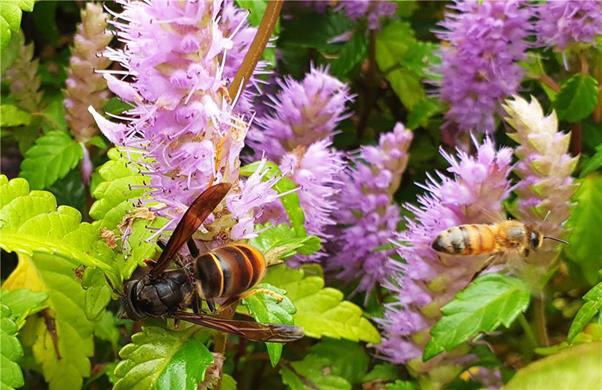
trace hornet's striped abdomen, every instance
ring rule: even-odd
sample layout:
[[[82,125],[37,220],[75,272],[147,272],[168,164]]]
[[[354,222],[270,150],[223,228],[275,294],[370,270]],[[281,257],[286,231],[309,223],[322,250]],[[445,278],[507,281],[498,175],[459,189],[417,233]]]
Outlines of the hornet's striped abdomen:
[[[254,248],[243,244],[233,244],[217,248],[196,258],[193,265],[195,281],[199,295],[204,299],[236,296],[252,287],[263,278],[266,268],[266,263],[262,254]]]
[[[478,224],[468,224],[455,226],[445,230],[436,237],[432,244],[432,249],[440,253],[452,255],[478,255],[492,253],[496,250],[496,225]]]

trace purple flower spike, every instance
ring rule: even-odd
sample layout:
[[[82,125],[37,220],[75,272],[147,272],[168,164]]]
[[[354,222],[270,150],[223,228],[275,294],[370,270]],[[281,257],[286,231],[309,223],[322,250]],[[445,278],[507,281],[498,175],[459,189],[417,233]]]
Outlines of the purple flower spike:
[[[564,224],[570,213],[570,199],[575,189],[575,185],[571,175],[577,164],[579,157],[571,157],[568,152],[571,134],[558,132],[558,122],[555,112],[545,117],[540,103],[533,97],[530,103],[519,96],[506,100],[504,107],[508,115],[506,120],[516,131],[507,135],[519,143],[515,153],[520,161],[513,170],[521,179],[514,189],[519,198],[519,220],[532,225],[545,236],[563,238],[565,231]],[[544,246],[530,255],[528,265],[523,267],[523,276],[528,277],[536,288],[546,281],[544,276],[559,253],[560,244],[554,241],[544,240]]]
[[[389,258],[392,254],[393,250],[382,250],[380,246],[387,245],[394,236],[400,216],[399,207],[392,202],[393,195],[399,186],[402,175],[406,168],[408,157],[407,153],[413,136],[411,132],[398,122],[392,132],[381,135],[378,146],[367,146],[362,148],[359,155],[355,160],[356,168],[344,175],[342,189],[339,199],[337,218],[339,224],[345,226],[339,233],[339,238],[332,256],[326,263],[327,268],[337,271],[340,278],[350,281],[360,277],[358,291],[369,293],[376,284],[384,282],[392,272],[392,263]]]
[[[235,112],[226,88],[226,79],[240,61],[245,50],[237,45],[248,46],[250,31],[246,25],[245,14],[234,9],[231,3],[226,3],[220,13],[221,1],[197,1],[167,2],[158,0],[123,2],[123,10],[112,22],[120,38],[125,44],[123,50],[109,49],[105,54],[113,60],[120,62],[127,73],[127,78],[120,72],[105,75],[110,89],[125,101],[135,106],[127,112],[126,123],[117,124],[107,120],[91,109],[98,125],[106,136],[129,154],[143,155],[147,160],[141,164],[147,169],[143,173],[150,176],[150,199],[143,200],[159,215],[170,220],[164,229],[172,229],[183,213],[195,198],[210,185],[222,182],[232,183],[233,187],[226,198],[226,209],[218,208],[216,214],[221,216],[214,229],[210,226],[215,217],[210,217],[202,230],[212,239],[219,232],[222,241],[230,239],[236,240],[253,237],[253,211],[277,197],[270,187],[273,181],[261,182],[262,170],[258,170],[246,183],[239,181],[240,152],[244,145],[248,124]]]
[[[345,104],[351,100],[347,86],[327,73],[327,69],[313,68],[301,82],[288,78],[278,82],[282,90],[274,96],[269,96],[268,111],[254,121],[260,126],[249,131],[249,143],[255,152],[255,156],[266,156],[279,164],[283,173],[294,181],[301,188],[298,192],[301,205],[305,213],[306,227],[308,232],[327,240],[332,238],[326,229],[335,223],[331,215],[336,208],[335,197],[340,190],[338,180],[344,168],[343,154],[331,147],[331,141],[337,124],[348,116]],[[280,205],[274,203],[262,209],[261,222],[283,223],[287,220],[284,211]],[[322,257],[324,253],[318,253],[309,257],[295,256],[294,262],[313,262]]]
[[[403,364],[412,361],[412,367],[419,372],[425,372],[434,364],[444,359],[444,355],[422,364],[420,357],[424,346],[428,340],[428,331],[439,316],[439,309],[453,298],[460,289],[464,288],[483,260],[478,257],[446,257],[444,262],[432,249],[431,244],[438,234],[449,227],[470,223],[493,223],[492,219],[503,220],[502,202],[510,192],[510,183],[507,177],[511,169],[512,150],[508,148],[497,150],[489,139],[481,145],[475,144],[477,150],[475,158],[459,150],[457,157],[441,152],[450,165],[448,171],[452,177],[437,173],[437,179],[432,177],[422,186],[429,192],[419,198],[419,206],[407,205],[406,208],[414,214],[414,219],[407,219],[407,229],[398,235],[399,247],[397,251],[403,263],[396,263],[396,270],[384,286],[399,296],[397,302],[387,304],[384,318],[379,320],[384,340],[377,348],[383,356],[394,363]]]
[[[437,32],[437,36],[448,43],[441,48],[442,63],[436,70],[443,75],[440,84],[440,94],[442,99],[449,104],[450,108],[446,115],[448,128],[457,128],[463,132],[492,133],[496,127],[494,115],[502,100],[516,92],[523,77],[523,70],[517,62],[525,58],[525,52],[528,46],[526,39],[530,32],[531,9],[525,1],[519,0],[502,1],[480,0],[456,1],[452,7],[456,12],[446,14],[446,18],[441,25],[445,30]]]
[[[299,145],[307,147],[313,143],[325,139],[332,139],[333,133],[338,123],[349,116],[345,105],[351,98],[347,85],[328,74],[326,69],[320,68],[312,68],[302,81],[297,81],[291,78],[286,78],[278,82],[282,90],[275,96],[271,98],[272,102],[268,106],[273,110],[264,116],[257,118],[255,122],[259,128],[253,128],[249,133],[249,144],[260,157],[264,152],[266,157],[277,162],[285,153],[293,151]]]
[[[536,24],[537,37],[539,45],[551,47],[555,46],[562,50],[567,48],[572,43],[592,43],[596,37],[602,34],[602,3],[598,0],[582,0],[578,1],[570,0],[555,0],[553,1],[548,1],[537,6],[537,14],[539,19]]]
[[[316,235],[326,240],[332,239],[332,235],[327,232],[327,228],[335,224],[332,213],[339,208],[336,201],[340,188],[339,179],[343,173],[344,165],[342,154],[331,147],[330,141],[325,139],[312,144],[308,147],[298,146],[293,151],[286,154],[282,157],[280,164],[283,174],[291,178],[299,187],[298,193],[301,205],[305,213],[305,224],[308,234]],[[312,262],[317,261],[325,255],[322,251],[307,258],[298,256],[293,260],[301,262]]]
[[[340,3],[339,7],[350,19],[355,20],[366,18],[368,22],[369,29],[374,30],[379,29],[381,20],[383,18],[394,16],[397,9],[397,4],[392,1],[388,1],[380,0],[376,1],[372,0],[347,0]]]

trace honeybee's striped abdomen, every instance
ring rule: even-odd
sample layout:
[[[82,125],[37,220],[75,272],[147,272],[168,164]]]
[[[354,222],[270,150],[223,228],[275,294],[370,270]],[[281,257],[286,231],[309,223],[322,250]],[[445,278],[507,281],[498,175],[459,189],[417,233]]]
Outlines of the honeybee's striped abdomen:
[[[480,255],[486,253],[494,252],[496,246],[495,233],[495,225],[477,224],[470,224],[468,225],[458,225],[445,230],[436,237],[432,244],[432,249],[440,253],[452,255]]]
[[[264,275],[266,266],[263,256],[260,252],[249,246],[241,244],[232,244],[215,249],[198,257],[195,261],[194,268],[194,275],[199,293],[203,299],[235,296],[247,290],[256,284]]]

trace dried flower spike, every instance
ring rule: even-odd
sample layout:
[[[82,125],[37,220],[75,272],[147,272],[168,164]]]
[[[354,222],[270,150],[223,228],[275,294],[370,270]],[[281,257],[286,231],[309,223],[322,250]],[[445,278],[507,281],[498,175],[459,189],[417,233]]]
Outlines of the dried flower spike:
[[[77,31],[74,37],[74,43],[67,75],[64,104],[66,112],[66,120],[73,134],[77,140],[84,143],[90,140],[98,131],[96,124],[88,111],[89,105],[100,110],[108,100],[110,92],[107,88],[107,83],[101,74],[95,71],[106,69],[112,62],[99,54],[105,49],[112,39],[112,35],[107,30],[107,16],[103,11],[102,5],[88,2],[85,9],[81,11],[81,22],[77,27]]]
[[[20,32],[22,44],[20,51],[10,68],[5,71],[5,78],[9,85],[10,92],[17,102],[19,107],[31,113],[38,112],[42,109],[42,103],[43,93],[40,91],[41,79],[38,74],[39,59],[33,59],[34,49],[33,43],[26,45],[24,43],[24,38]]]
[[[514,132],[507,134],[519,144],[514,154],[520,159],[513,171],[521,178],[514,190],[518,196],[518,219],[534,226],[545,236],[563,238],[566,232],[563,225],[570,213],[570,200],[575,188],[571,175],[577,165],[578,157],[571,157],[568,152],[570,140],[570,134],[558,131],[558,121],[554,111],[546,117],[539,102],[533,96],[530,103],[518,96],[506,100],[504,107],[508,115],[505,119],[513,128]],[[559,243],[544,239],[544,246],[529,256],[529,266],[525,268],[524,276],[530,279],[534,287],[539,287],[546,280],[540,276],[547,273],[558,255]]]

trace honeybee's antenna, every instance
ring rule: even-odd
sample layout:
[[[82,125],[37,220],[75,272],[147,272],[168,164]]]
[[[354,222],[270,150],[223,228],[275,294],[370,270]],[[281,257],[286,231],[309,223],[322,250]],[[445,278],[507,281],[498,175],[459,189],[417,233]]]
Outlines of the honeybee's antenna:
[[[543,238],[546,239],[548,239],[565,244],[567,244],[568,246],[568,241],[560,239],[553,237],[544,236]]]

